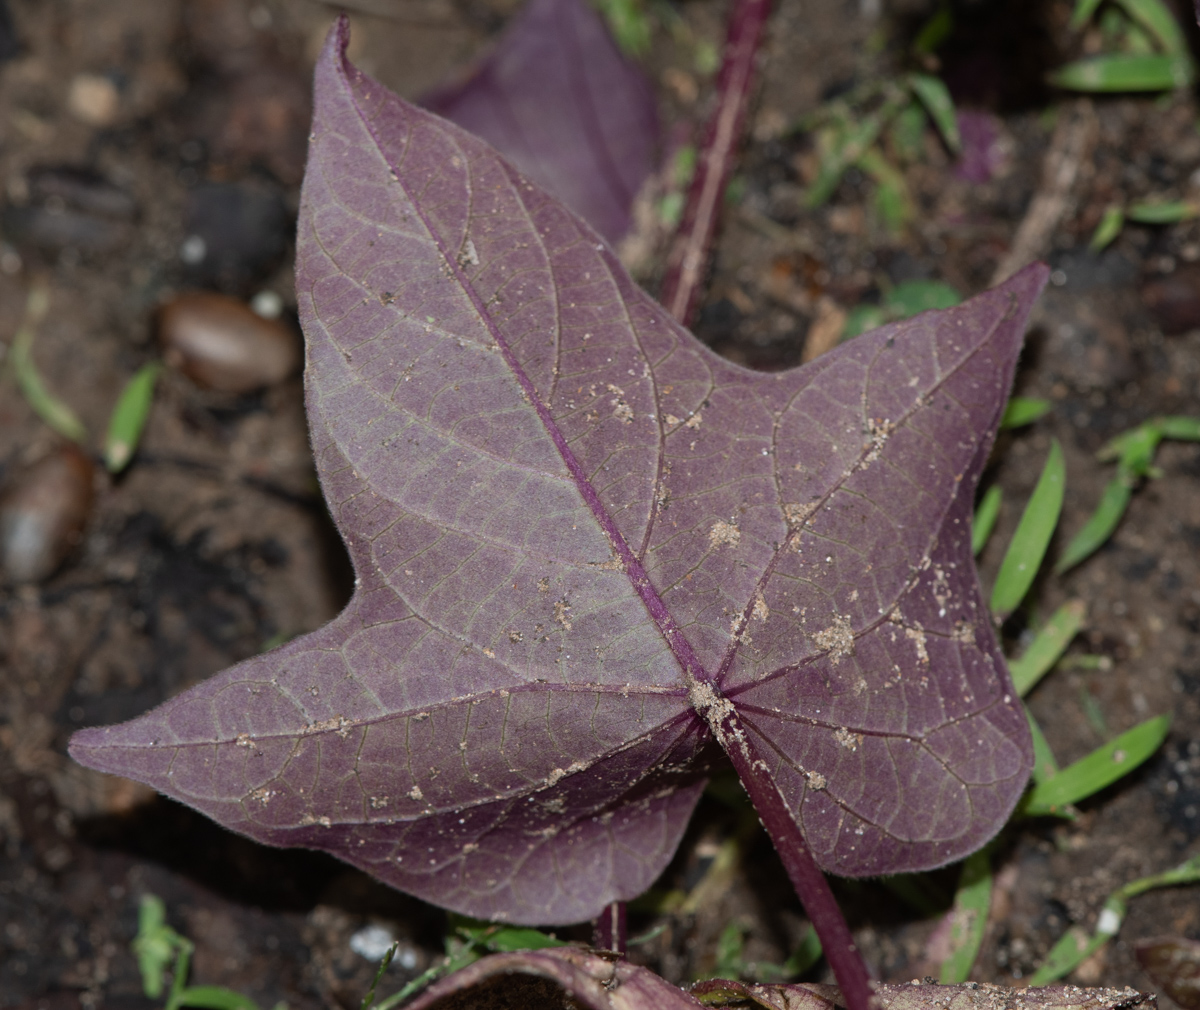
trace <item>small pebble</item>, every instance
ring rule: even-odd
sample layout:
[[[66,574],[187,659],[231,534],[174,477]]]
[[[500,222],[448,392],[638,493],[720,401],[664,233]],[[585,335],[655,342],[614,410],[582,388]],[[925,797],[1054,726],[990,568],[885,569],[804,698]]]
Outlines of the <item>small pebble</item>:
[[[1142,297],[1153,318],[1167,335],[1179,334],[1200,326],[1200,264],[1186,264],[1167,275],[1155,278],[1145,283],[1142,288]]]
[[[18,476],[0,499],[0,567],[6,580],[15,583],[39,582],[52,574],[80,541],[93,501],[93,465],[87,456],[75,445],[66,445],[42,459]]]
[[[210,292],[190,292],[178,296],[161,309],[158,320],[158,335],[168,364],[181,370],[200,385],[222,392],[244,394],[281,381],[297,370],[301,359],[299,343],[293,331],[281,322],[263,318],[237,299]]]
[[[68,93],[67,106],[73,116],[86,124],[98,127],[110,126],[116,121],[119,109],[119,93],[113,81],[103,75],[80,73],[72,79]]]

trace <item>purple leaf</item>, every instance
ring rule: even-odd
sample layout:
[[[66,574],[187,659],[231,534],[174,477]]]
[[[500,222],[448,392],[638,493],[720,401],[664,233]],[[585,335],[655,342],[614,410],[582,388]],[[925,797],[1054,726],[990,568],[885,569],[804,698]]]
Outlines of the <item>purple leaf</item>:
[[[1135,945],[1135,954],[1139,962],[1152,979],[1169,997],[1186,1010],[1200,1010],[1200,942],[1182,937],[1161,936],[1137,941]]]
[[[298,299],[307,341],[307,408],[322,486],[359,579],[349,607],[326,628],[236,666],[125,725],[79,731],[70,750],[82,764],[139,779],[261,842],[326,849],[401,889],[469,915],[533,923],[577,922],[645,890],[673,855],[716,749],[709,719],[749,776],[752,796],[775,783],[774,838],[799,825],[822,868],[851,876],[928,869],[973,852],[1005,822],[1033,765],[1026,721],[992,631],[969,550],[972,496],[1007,397],[1027,313],[1047,274],[1039,264],[955,309],[921,315],[859,337],[798,370],[756,374],[712,355],[632,283],[600,237],[469,134],[399,99],[346,63],[343,21],[317,64],[315,123],[298,227]]]
[[[568,205],[611,243],[618,241],[629,228],[633,199],[654,165],[658,133],[654,93],[644,74],[622,55],[597,12],[584,0],[529,0],[492,52],[463,83],[443,88],[425,97],[420,104],[486,140],[532,180]]]
[[[436,983],[407,1006],[405,1010],[425,1010],[438,1004],[445,997],[466,992],[486,982],[511,978],[515,973],[548,979],[558,985],[586,1010],[699,1010],[704,1005],[694,997],[672,985],[648,969],[633,965],[623,959],[612,960],[574,947],[562,947],[534,951],[494,954],[481,959]]]
[[[688,992],[675,988],[647,969],[571,947],[526,952],[495,954],[482,959],[438,982],[409,1005],[407,1010],[426,1010],[452,995],[464,996],[477,987],[518,974],[550,979],[587,1010],[697,1010],[702,1006],[714,1008],[753,1006],[765,1010],[836,1010],[847,1006],[837,986],[817,984],[758,984],[718,979],[695,983]],[[1016,1000],[1026,1010],[1154,1010],[1155,996],[1130,990],[1056,986],[1020,989],[976,983],[945,985],[919,984],[878,984],[874,991],[878,1010],[1010,1010]]]
[[[877,984],[874,990],[878,1010],[1009,1010],[1016,1002],[1025,1010],[1132,1010],[1137,1007],[1153,1010],[1157,1003],[1153,994],[1141,993],[1131,989],[1081,988],[1077,986],[1051,986],[1020,989],[972,982],[956,985],[923,984],[915,982],[907,984]],[[714,979],[695,984],[689,989],[708,1007],[724,1007],[727,1003],[742,1007],[748,1003],[768,1010],[833,1010],[846,1005],[837,986],[817,984],[760,984]]]

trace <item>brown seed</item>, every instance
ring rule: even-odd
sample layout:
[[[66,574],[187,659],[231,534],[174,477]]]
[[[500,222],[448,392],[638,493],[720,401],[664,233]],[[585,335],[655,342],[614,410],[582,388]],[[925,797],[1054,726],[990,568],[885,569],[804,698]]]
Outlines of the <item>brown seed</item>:
[[[93,499],[93,465],[87,456],[75,445],[67,445],[42,459],[18,476],[0,500],[0,569],[8,582],[40,582],[53,573],[81,539]]]
[[[1152,279],[1143,285],[1142,296],[1153,317],[1166,335],[1179,334],[1200,326],[1200,265],[1187,265],[1169,275]]]
[[[158,318],[158,333],[167,363],[181,370],[200,385],[224,392],[242,394],[282,381],[299,366],[300,352],[296,335],[284,324],[258,316],[242,302],[224,295],[207,292],[192,292],[180,295],[163,307]]]

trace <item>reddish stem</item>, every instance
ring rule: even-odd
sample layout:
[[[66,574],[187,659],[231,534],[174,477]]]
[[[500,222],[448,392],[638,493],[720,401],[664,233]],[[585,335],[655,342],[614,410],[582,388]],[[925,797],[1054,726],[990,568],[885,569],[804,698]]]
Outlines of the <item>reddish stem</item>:
[[[771,7],[771,0],[736,0],[731,14],[722,65],[717,80],[718,104],[708,124],[687,198],[681,224],[668,257],[666,273],[660,288],[659,301],[685,326],[690,325],[705,275],[725,193],[732,170],[736,152],[742,138],[754,79],[755,59]]]
[[[593,922],[593,937],[592,946],[599,950],[606,950],[624,954],[627,946],[627,924],[626,903],[622,901],[614,901],[609,904]]]
[[[732,762],[765,828],[768,832],[821,943],[824,955],[832,968],[848,1010],[872,1010],[874,1004],[873,991],[866,969],[843,915],[823,873],[816,864],[805,839],[733,705],[723,698],[707,705],[699,706]]]

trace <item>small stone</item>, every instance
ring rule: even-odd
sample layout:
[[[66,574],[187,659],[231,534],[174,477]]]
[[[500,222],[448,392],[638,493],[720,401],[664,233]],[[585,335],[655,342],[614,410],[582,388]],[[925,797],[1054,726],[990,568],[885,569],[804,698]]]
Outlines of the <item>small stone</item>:
[[[1142,286],[1142,298],[1153,317],[1166,335],[1181,334],[1191,329],[1200,327],[1200,264],[1189,264],[1168,275],[1154,278]]]
[[[17,583],[39,582],[52,575],[81,540],[92,504],[94,467],[89,458],[75,445],[67,445],[40,460],[17,477],[0,500],[0,568],[6,581]]]
[[[120,97],[115,84],[106,76],[82,73],[77,75],[72,79],[68,93],[67,106],[73,116],[83,122],[96,127],[110,126],[116,119],[119,111]]]
[[[182,371],[200,385],[222,392],[244,394],[281,381],[294,372],[300,363],[300,349],[296,335],[284,323],[262,317],[237,299],[210,292],[190,292],[178,296],[161,309],[158,320],[158,335],[168,364]]]

